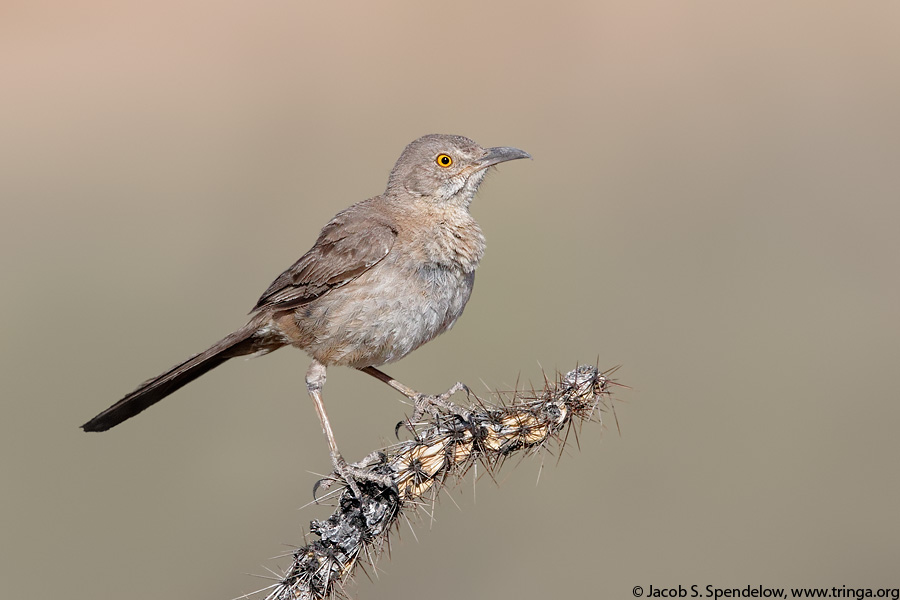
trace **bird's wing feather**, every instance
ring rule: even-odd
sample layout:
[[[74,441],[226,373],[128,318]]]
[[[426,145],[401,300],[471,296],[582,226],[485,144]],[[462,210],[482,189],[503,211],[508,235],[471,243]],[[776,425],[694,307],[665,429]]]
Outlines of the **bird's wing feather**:
[[[396,228],[382,215],[372,215],[368,210],[357,210],[358,205],[341,212],[324,227],[315,245],[293,265],[278,277],[262,295],[253,310],[258,311],[265,308],[285,309],[301,305],[321,296],[330,290],[348,283],[388,256],[396,237]]]

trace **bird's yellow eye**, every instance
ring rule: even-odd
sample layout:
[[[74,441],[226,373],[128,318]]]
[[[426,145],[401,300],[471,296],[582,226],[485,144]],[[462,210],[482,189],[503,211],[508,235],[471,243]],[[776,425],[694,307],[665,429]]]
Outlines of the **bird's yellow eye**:
[[[445,168],[451,166],[453,163],[453,159],[447,154],[441,153],[443,154],[438,155],[436,159],[436,163],[440,166]]]

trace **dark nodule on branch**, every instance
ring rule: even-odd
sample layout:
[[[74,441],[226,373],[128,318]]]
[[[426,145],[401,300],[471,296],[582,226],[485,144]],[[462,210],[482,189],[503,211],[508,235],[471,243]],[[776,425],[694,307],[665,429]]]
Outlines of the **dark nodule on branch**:
[[[493,406],[479,402],[465,410],[440,410],[431,420],[416,427],[416,439],[402,442],[372,455],[360,465],[379,477],[357,483],[362,496],[359,500],[342,480],[338,508],[327,520],[313,521],[309,530],[321,539],[293,552],[293,560],[280,582],[259,592],[269,592],[265,600],[323,599],[340,591],[340,585],[351,576],[361,557],[370,563],[385,546],[390,532],[405,509],[419,505],[426,494],[436,494],[449,475],[462,476],[478,461],[492,472],[509,456],[519,451],[536,452],[555,440],[561,450],[569,428],[587,420],[601,421],[599,411],[610,407],[610,370],[602,374],[595,366],[580,366],[535,392],[515,391],[509,404]],[[386,478],[392,485],[378,483]]]

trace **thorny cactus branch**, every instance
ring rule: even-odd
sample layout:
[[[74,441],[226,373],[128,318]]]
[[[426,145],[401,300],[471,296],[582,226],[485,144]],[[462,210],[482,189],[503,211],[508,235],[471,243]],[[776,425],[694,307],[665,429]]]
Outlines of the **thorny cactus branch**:
[[[357,499],[343,481],[338,507],[328,520],[312,521],[310,531],[321,538],[291,553],[294,561],[277,583],[259,592],[268,592],[265,600],[320,600],[340,591],[334,587],[350,577],[361,558],[371,562],[387,544],[389,534],[404,510],[421,505],[425,494],[436,494],[449,475],[462,476],[478,461],[490,471],[497,469],[507,457],[519,451],[534,453],[555,441],[561,449],[571,428],[587,420],[601,421],[599,410],[610,407],[609,376],[614,369],[601,374],[595,366],[580,366],[552,382],[548,380],[541,392],[514,391],[510,404],[491,406],[478,401],[469,409],[452,411],[443,409],[428,422],[416,425],[415,439],[396,444],[372,455],[360,465],[394,483],[390,486],[371,481],[357,481],[363,498]]]

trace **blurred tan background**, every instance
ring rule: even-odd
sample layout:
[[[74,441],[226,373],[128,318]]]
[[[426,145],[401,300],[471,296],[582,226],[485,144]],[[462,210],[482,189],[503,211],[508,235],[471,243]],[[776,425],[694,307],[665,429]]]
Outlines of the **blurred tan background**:
[[[85,435],[77,427],[140,383],[233,330],[271,280],[309,248],[323,223],[344,206],[382,191],[390,168],[407,141],[429,132],[460,133],[487,145],[514,145],[532,152],[535,161],[505,164],[488,179],[472,207],[489,241],[470,307],[455,329],[388,370],[421,391],[441,391],[459,378],[482,390],[542,379],[540,368],[568,370],[579,362],[621,365],[620,427],[589,425],[561,462],[533,458],[502,472],[502,485],[467,480],[439,504],[435,522],[401,530],[374,583],[363,577],[348,592],[359,598],[631,598],[632,586],[896,586],[900,549],[897,364],[900,357],[900,116],[900,7],[896,3],[764,2],[396,3],[253,2],[5,2],[0,10],[0,225],[2,368],[0,585],[6,598],[234,598],[268,584],[248,576],[287,565],[271,558],[302,542],[308,522],[331,511],[306,505],[316,475],[328,468],[327,448],[302,382],[309,358],[289,349],[260,360],[231,362],[136,419],[103,435]],[[345,455],[357,459],[386,440],[407,409],[390,389],[357,372],[332,368],[324,396]]]

